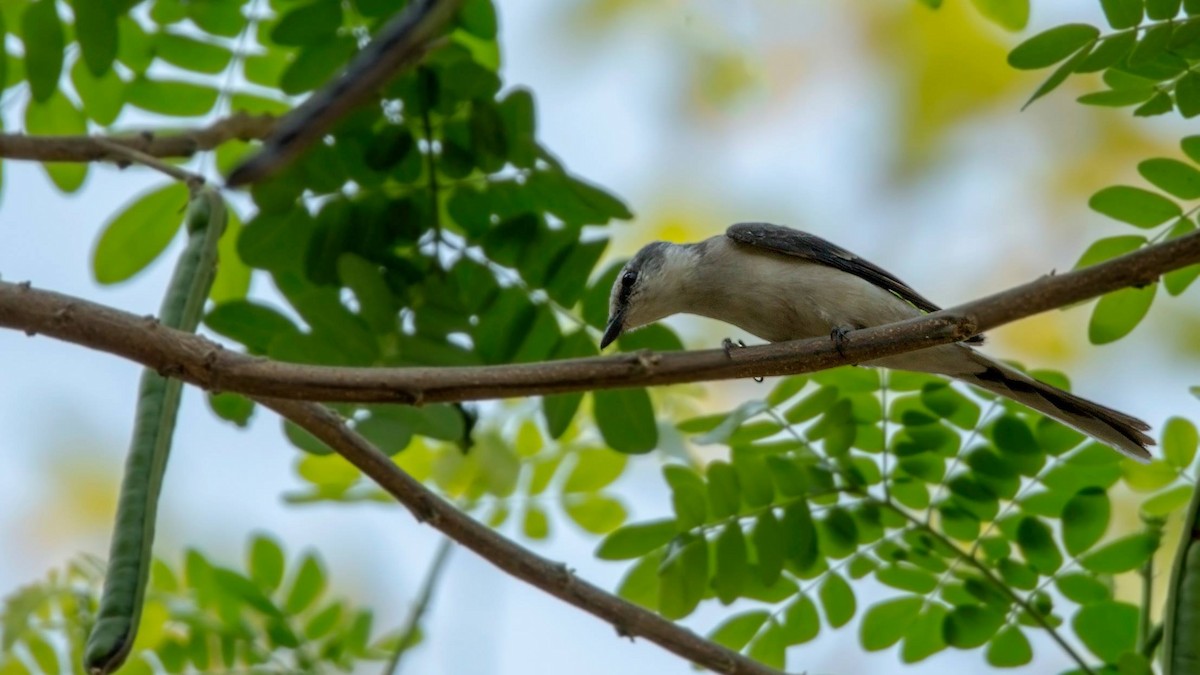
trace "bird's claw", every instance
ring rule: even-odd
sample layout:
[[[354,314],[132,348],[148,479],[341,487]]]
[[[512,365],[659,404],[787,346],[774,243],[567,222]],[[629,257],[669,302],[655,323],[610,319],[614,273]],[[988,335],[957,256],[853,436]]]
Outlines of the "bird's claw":
[[[740,348],[745,348],[746,346],[744,342],[740,339],[735,342],[728,337],[723,339],[722,344],[723,351],[724,351],[727,358],[732,358],[732,351],[735,347]]]
[[[836,350],[840,356],[845,357],[845,346],[848,341],[848,334],[852,328],[844,326],[837,326],[832,329],[830,333],[830,337],[834,344]]]
[[[735,348],[745,348],[747,345],[740,339],[735,342],[729,338],[725,338],[722,342],[722,347],[727,357],[732,359],[732,350]],[[754,376],[753,379],[758,383],[762,383],[765,378],[758,376]]]

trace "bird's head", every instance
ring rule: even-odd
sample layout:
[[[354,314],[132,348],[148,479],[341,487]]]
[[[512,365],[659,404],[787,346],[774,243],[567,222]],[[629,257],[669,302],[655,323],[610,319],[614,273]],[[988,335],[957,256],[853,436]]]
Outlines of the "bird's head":
[[[643,247],[624,267],[615,280],[610,297],[609,320],[600,344],[602,350],[623,334],[684,310],[684,301],[687,281],[696,262],[697,254],[691,245],[682,245],[663,242],[654,242]]]

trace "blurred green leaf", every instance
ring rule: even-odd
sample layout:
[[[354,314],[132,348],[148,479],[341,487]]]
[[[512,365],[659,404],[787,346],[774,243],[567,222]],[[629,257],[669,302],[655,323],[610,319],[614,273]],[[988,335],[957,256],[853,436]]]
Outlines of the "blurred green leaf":
[[[1020,69],[1038,69],[1047,67],[1066,59],[1099,36],[1099,30],[1092,26],[1083,24],[1066,24],[1049,29],[1026,40],[1013,49],[1008,56],[1008,62],[1012,67]]]
[[[904,596],[884,601],[869,607],[865,612],[860,630],[860,641],[866,651],[876,651],[890,647],[903,637],[917,618],[924,604],[922,598],[911,596]]]
[[[646,522],[624,526],[609,534],[601,543],[596,552],[598,558],[606,560],[622,560],[640,557],[665,545],[675,537],[679,531],[673,519]]]
[[[1139,612],[1137,607],[1127,603],[1112,601],[1103,601],[1083,606],[1072,620],[1072,628],[1089,650],[1106,663],[1115,664],[1123,653],[1135,650],[1136,644]]]
[[[1135,534],[1120,538],[1079,557],[1079,562],[1085,569],[1102,574],[1115,574],[1139,568],[1154,553],[1158,545],[1158,539],[1147,534]]]
[[[93,253],[93,273],[98,283],[110,284],[129,279],[159,256],[174,237],[182,222],[184,209],[188,201],[188,190],[182,183],[172,182],[160,188],[142,194],[131,201],[115,216],[104,225]]]
[[[1073,556],[1077,556],[1087,551],[1103,537],[1108,525],[1111,509],[1108,496],[1103,489],[1093,487],[1083,489],[1066,502],[1062,512],[1063,542],[1068,553]]]
[[[1143,228],[1155,227],[1182,214],[1182,209],[1178,204],[1156,193],[1130,186],[1112,186],[1101,190],[1093,195],[1089,201],[1089,206],[1098,212],[1120,221]]]
[[[615,390],[598,390],[593,393],[595,419],[606,444],[613,449],[628,454],[641,454],[652,450],[658,445],[658,435],[654,413],[649,396],[645,389],[619,389]]]
[[[1102,296],[1095,306],[1089,324],[1088,340],[1094,344],[1106,344],[1117,340],[1128,334],[1138,325],[1148,312],[1157,290],[1158,284],[1150,284],[1141,288],[1127,288]]]
[[[770,613],[764,610],[755,610],[733,616],[725,620],[714,630],[708,636],[710,640],[733,650],[740,650],[746,646],[770,616]]]
[[[63,68],[64,36],[62,25],[57,12],[55,0],[37,0],[26,7],[21,18],[21,36],[25,51],[25,72],[33,101],[38,102],[46,102],[58,89],[58,81]]]

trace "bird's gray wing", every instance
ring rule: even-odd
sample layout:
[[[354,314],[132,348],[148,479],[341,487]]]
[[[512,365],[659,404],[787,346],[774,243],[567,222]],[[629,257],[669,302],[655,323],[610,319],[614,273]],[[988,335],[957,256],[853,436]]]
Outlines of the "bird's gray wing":
[[[887,271],[820,237],[786,227],[767,223],[737,223],[727,229],[726,235],[735,242],[785,255],[793,256],[824,265],[852,274],[891,292],[925,312],[939,311],[939,307]]]

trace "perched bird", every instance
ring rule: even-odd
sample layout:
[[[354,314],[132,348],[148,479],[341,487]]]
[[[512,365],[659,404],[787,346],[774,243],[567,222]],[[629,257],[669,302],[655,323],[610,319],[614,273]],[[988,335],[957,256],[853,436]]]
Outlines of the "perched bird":
[[[678,313],[696,314],[732,324],[764,340],[775,342],[830,335],[840,341],[849,330],[886,324],[936,311],[940,308],[887,271],[819,237],[786,227],[764,223],[741,223],[730,226],[725,233],[694,244],[652,243],[641,249],[621,271],[611,292],[609,322],[601,343],[602,349],[626,332]],[[971,345],[982,341],[978,336],[961,343],[941,345],[868,362],[863,365],[945,375],[1011,399],[1062,422],[1144,463],[1151,458],[1146,446],[1155,444],[1146,422],[1036,380],[975,350]]]

